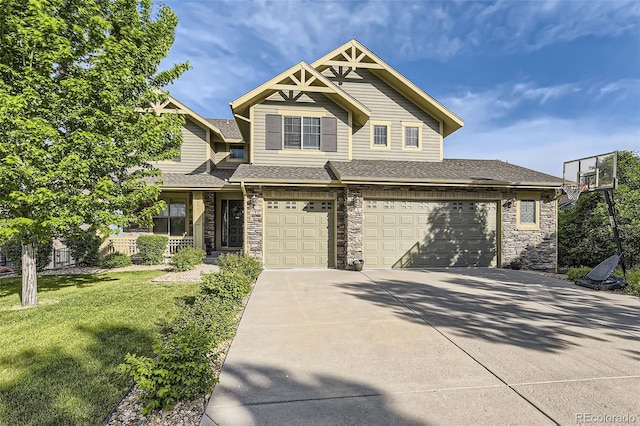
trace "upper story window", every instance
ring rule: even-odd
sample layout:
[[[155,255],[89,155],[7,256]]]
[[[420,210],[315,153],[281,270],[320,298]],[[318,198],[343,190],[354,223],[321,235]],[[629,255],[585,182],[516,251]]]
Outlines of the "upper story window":
[[[374,146],[381,146],[386,147],[388,143],[388,126],[384,125],[374,125]]]
[[[337,121],[336,117],[301,116],[270,114],[266,114],[265,119],[265,149],[270,150],[289,150],[333,152],[337,152]]]
[[[419,146],[418,129],[420,128],[411,126],[412,127],[405,127],[405,147],[413,147],[417,148]]]
[[[422,145],[421,141],[421,137],[422,123],[418,122],[402,122],[402,150],[420,150]]]
[[[371,139],[370,143],[372,149],[390,149],[391,145],[391,139],[390,141],[391,133],[391,123],[386,121],[372,121],[370,129]]]
[[[230,148],[230,152],[229,159],[234,160],[244,160],[245,158],[245,149],[244,145],[231,145]]]
[[[321,139],[321,119],[318,117],[304,117],[284,116],[284,138],[283,149],[310,149],[319,150]]]

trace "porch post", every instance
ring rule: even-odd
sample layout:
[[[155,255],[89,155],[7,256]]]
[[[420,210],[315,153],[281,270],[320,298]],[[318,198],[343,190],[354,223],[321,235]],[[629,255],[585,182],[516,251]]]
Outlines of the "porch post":
[[[204,199],[202,191],[193,191],[193,204],[192,208],[193,222],[193,229],[194,247],[196,248],[205,249],[204,240]]]

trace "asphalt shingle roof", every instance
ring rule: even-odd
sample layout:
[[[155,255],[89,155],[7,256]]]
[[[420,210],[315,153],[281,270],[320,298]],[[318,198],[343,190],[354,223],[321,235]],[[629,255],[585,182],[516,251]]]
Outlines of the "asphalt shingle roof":
[[[559,186],[563,183],[560,178],[512,164],[497,160],[445,159],[441,162],[393,161],[375,160],[355,160],[348,162],[331,162],[331,167],[336,171],[338,179],[348,181],[400,181],[430,183],[464,183],[509,185],[532,185]]]
[[[220,188],[229,183],[228,180],[234,170],[225,170],[217,169],[209,173],[188,174],[174,173],[162,173],[162,183],[161,187],[165,189],[174,188],[200,188],[204,189],[209,188]],[[154,178],[148,178],[149,183],[153,183],[157,180]]]
[[[224,119],[208,118],[206,120],[218,128],[219,128],[225,138],[232,139],[242,139],[242,136],[235,120],[231,119]]]
[[[275,166],[262,166],[246,164],[240,164],[230,180],[232,182],[251,181],[249,182],[266,181],[289,182],[303,183],[307,181],[324,182],[329,183],[336,178],[328,166],[314,167],[297,167]]]

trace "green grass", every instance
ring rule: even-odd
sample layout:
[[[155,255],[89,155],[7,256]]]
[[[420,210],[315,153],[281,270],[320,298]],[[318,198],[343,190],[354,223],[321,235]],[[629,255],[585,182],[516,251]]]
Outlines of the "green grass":
[[[160,271],[145,271],[66,276],[42,276],[38,278],[39,307],[25,309],[20,307],[20,278],[0,279],[0,425],[99,425],[118,402],[131,383],[130,379],[117,368],[127,352],[151,356],[155,324],[161,318],[172,315],[177,311],[175,300],[180,297],[195,295],[198,290],[198,284],[151,283],[152,279],[164,273]]]

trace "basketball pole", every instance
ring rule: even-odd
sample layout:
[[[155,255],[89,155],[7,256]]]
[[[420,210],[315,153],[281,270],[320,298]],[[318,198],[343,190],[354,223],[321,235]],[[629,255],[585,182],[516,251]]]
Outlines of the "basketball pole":
[[[602,191],[607,205],[610,223],[613,229],[613,233],[617,248],[623,273],[623,277],[626,282],[626,270],[620,238],[616,220],[615,215],[615,209],[612,190],[606,189]]]

